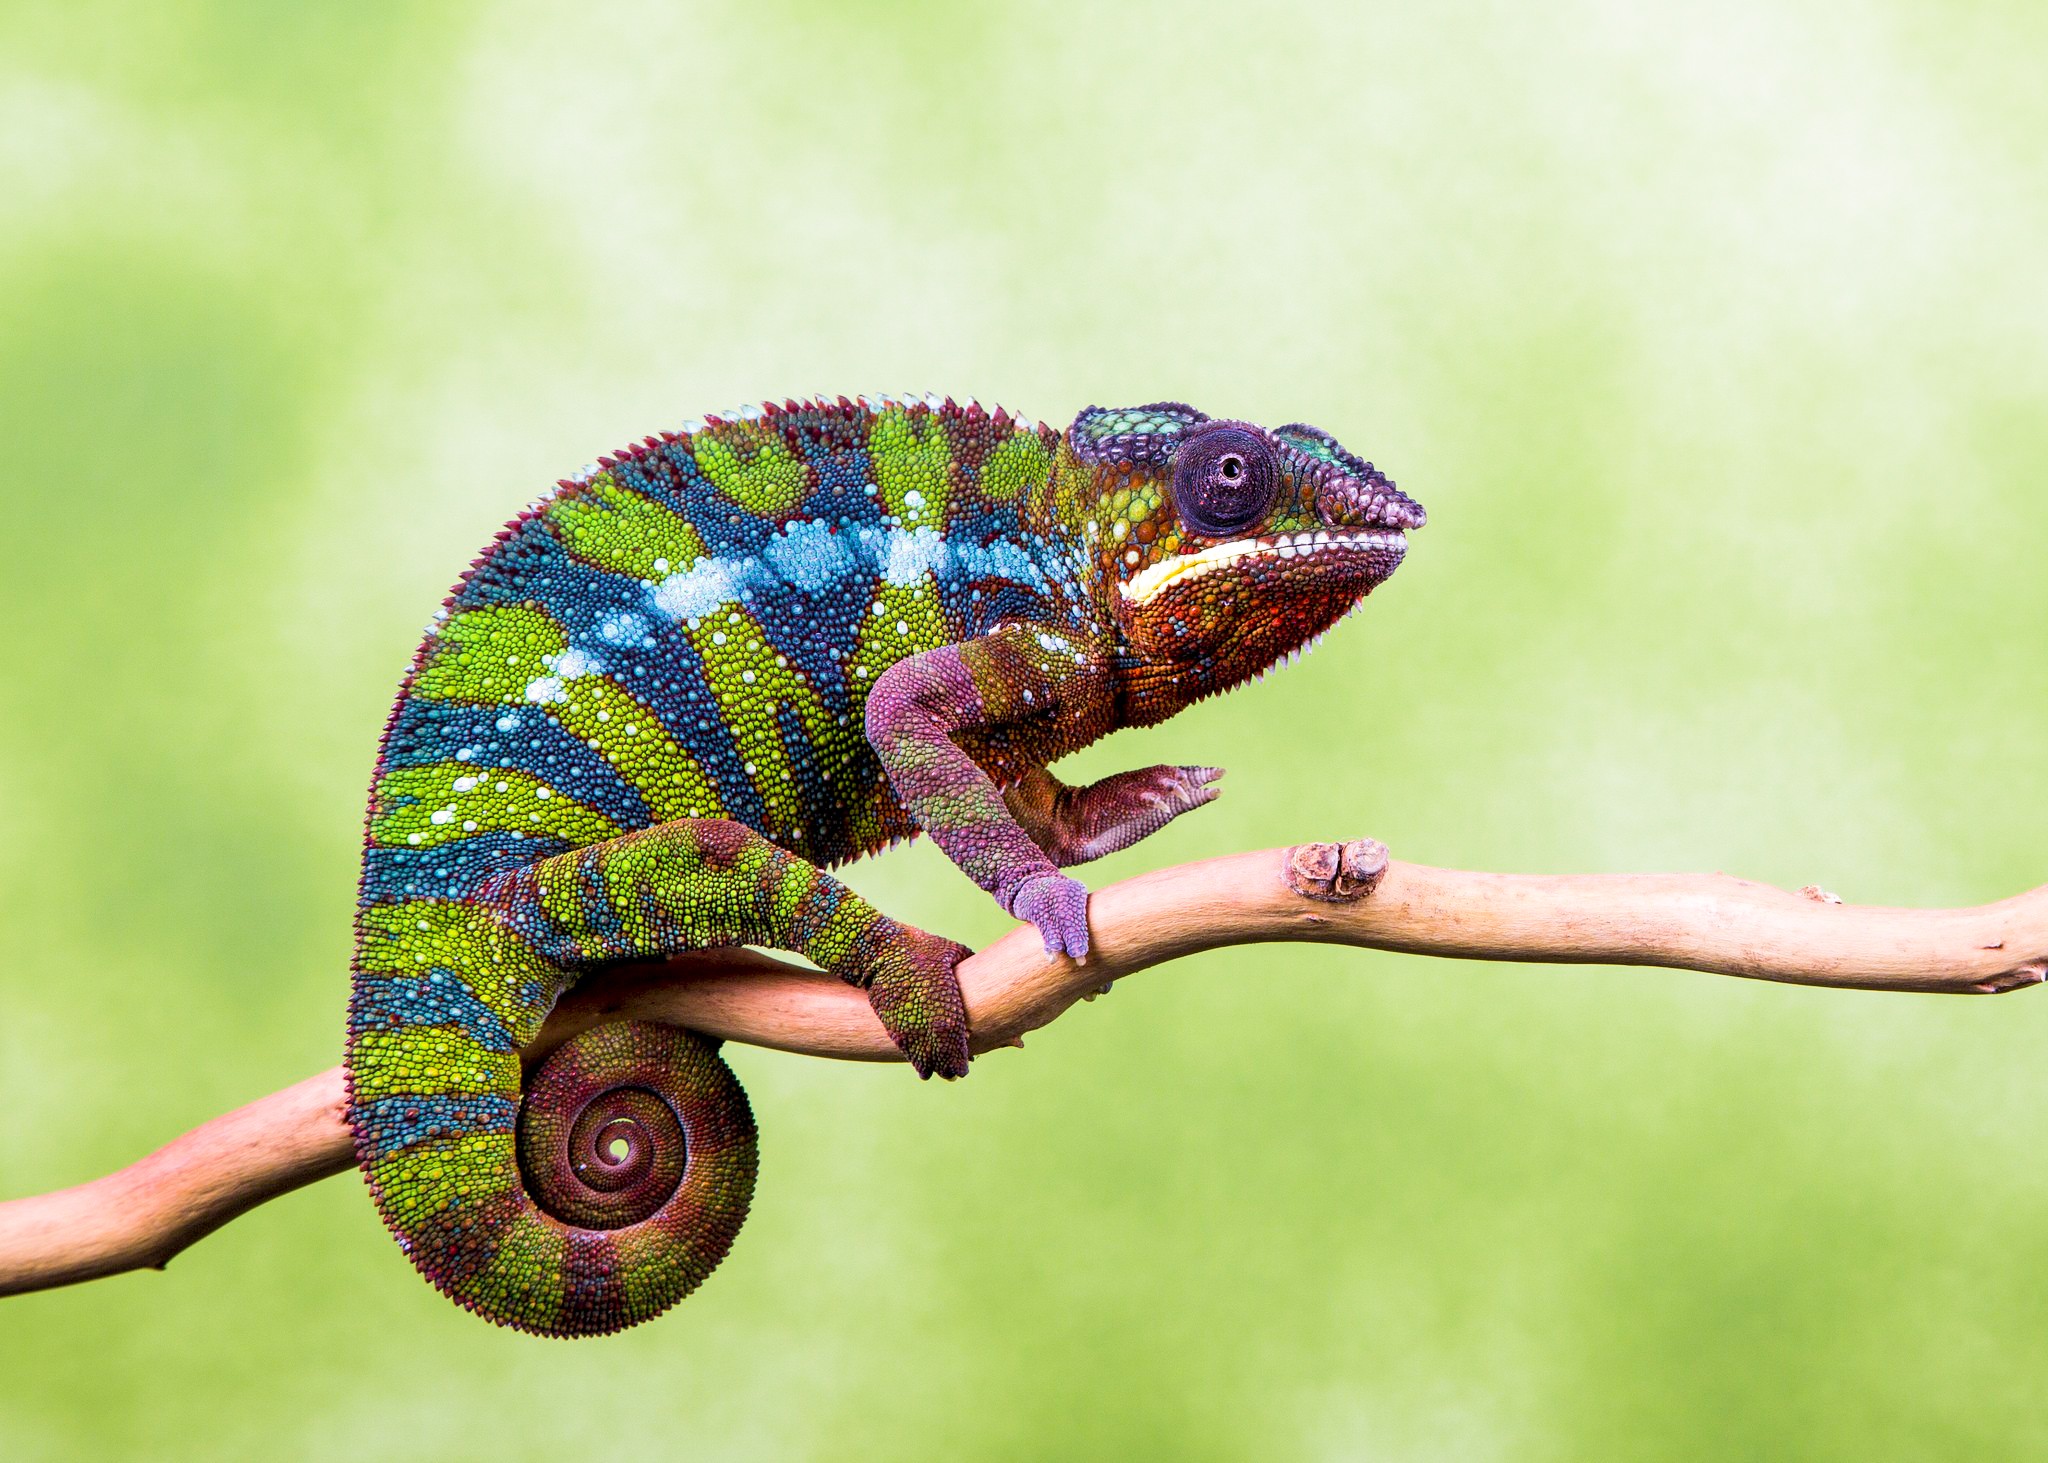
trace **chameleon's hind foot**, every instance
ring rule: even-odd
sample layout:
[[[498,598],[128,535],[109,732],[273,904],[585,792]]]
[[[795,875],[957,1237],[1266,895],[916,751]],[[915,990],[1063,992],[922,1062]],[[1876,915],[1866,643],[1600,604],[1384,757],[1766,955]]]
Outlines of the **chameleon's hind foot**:
[[[921,1077],[959,1078],[967,1074],[970,1062],[969,1027],[955,967],[972,952],[953,941],[907,926],[900,926],[873,957],[873,976],[867,985],[870,1003],[888,1034]]]

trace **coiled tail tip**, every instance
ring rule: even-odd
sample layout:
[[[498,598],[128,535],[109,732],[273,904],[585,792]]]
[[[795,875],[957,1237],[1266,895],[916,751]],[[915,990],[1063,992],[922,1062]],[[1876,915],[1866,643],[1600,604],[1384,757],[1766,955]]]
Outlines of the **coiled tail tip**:
[[[384,1218],[419,1271],[452,1299],[491,1321],[545,1337],[603,1335],[654,1317],[692,1292],[725,1257],[746,1217],[758,1171],[758,1134],[744,1090],[710,1042],[677,1028],[642,1021],[593,1027],[555,1049],[534,1072],[520,1101],[517,1057],[472,1068],[499,1091],[463,1094],[392,1093],[390,1073],[361,1069],[362,1045],[351,1047],[351,1119],[360,1163]]]

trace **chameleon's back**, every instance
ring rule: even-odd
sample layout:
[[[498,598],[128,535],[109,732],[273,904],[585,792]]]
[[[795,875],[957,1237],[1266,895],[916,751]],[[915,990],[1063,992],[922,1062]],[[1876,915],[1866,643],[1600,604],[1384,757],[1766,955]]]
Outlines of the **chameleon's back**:
[[[733,819],[818,866],[846,860],[913,832],[862,732],[867,689],[905,655],[964,640],[1007,618],[1080,622],[1089,612],[1055,538],[1039,533],[1057,434],[977,407],[835,404],[779,408],[648,442],[603,462],[512,523],[460,584],[420,649],[385,733],[368,820],[347,1062],[358,1156],[385,1218],[417,1265],[456,1300],[496,1320],[555,1335],[611,1330],[659,1312],[715,1267],[743,1219],[754,1173],[754,1133],[743,1095],[709,1046],[682,1033],[644,1026],[602,1028],[549,1062],[522,1110],[520,1056],[570,978],[529,909],[502,894],[538,862],[675,819]],[[559,1154],[596,1154],[616,1145],[602,1173]]]

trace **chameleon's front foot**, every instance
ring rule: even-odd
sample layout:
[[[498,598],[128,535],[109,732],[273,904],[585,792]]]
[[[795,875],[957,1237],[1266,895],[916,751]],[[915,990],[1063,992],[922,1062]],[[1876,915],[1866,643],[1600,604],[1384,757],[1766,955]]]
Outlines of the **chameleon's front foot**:
[[[1114,775],[1077,791],[1066,811],[1064,858],[1055,854],[1057,862],[1081,862],[1124,850],[1156,832],[1177,817],[1217,798],[1224,769],[1208,766],[1160,765]]]
[[[967,1074],[970,1062],[969,1029],[956,968],[971,952],[966,946],[912,927],[900,925],[875,956],[867,986],[870,1003],[888,1034],[921,1077],[959,1078]]]
[[[1046,953],[1067,956],[1078,961],[1085,958],[1089,950],[1089,933],[1086,919],[1088,891],[1078,880],[1055,871],[1027,877],[1014,887],[1003,901],[1011,916],[1030,923],[1039,929]]]
[[[1043,768],[1030,769],[1004,792],[1005,804],[1021,828],[1058,865],[1065,868],[1121,851],[1156,832],[1178,816],[1215,799],[1224,769],[1205,766],[1159,765],[1116,774],[1083,787],[1068,787]]]

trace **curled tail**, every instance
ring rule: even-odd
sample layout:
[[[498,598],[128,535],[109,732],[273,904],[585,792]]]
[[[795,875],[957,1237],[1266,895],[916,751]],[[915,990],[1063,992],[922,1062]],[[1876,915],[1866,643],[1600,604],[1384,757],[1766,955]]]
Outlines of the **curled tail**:
[[[966,947],[888,919],[838,882],[735,821],[678,819],[473,880],[469,897],[371,899],[360,906],[346,1064],[357,1157],[384,1218],[423,1275],[461,1304],[504,1325],[559,1336],[609,1332],[651,1317],[690,1292],[722,1259],[745,1217],[757,1169],[756,1131],[744,1094],[710,1044],[673,1028],[626,1022],[594,1029],[552,1053],[521,1093],[521,1058],[576,968],[733,944],[763,944],[801,954],[867,992],[873,1011],[920,1074],[964,1075],[970,1059],[966,1013],[955,971]]]
[[[466,906],[422,903],[365,909],[352,999],[347,1057],[350,1120],[358,1161],[385,1222],[420,1272],[455,1301],[492,1321],[536,1334],[567,1337],[612,1332],[651,1318],[689,1294],[723,1259],[746,1217],[758,1169],[757,1133],[745,1093],[711,1043],[677,1028],[642,1022],[616,1022],[588,1030],[554,1050],[532,1073],[522,1101],[520,1049],[532,1039],[567,979],[507,932],[465,918]]]

